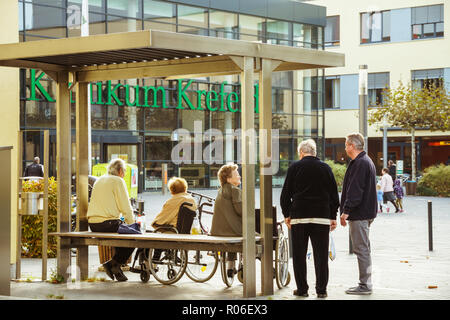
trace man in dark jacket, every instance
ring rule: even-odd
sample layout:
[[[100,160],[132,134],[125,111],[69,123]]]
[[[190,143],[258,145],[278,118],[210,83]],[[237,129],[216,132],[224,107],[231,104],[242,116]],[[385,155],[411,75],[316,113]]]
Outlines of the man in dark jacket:
[[[364,150],[364,139],[362,135],[357,133],[347,135],[345,145],[345,149],[349,157],[352,159],[349,164],[344,178],[341,198],[340,215],[341,225],[345,227],[349,220],[350,232],[350,236],[352,243],[354,252],[357,256],[359,269],[359,285],[346,291],[347,294],[372,294],[371,272],[372,266],[370,250],[369,231],[370,226],[377,214],[376,170],[373,163]]]
[[[329,232],[334,230],[337,225],[336,218],[339,205],[339,197],[335,179],[330,167],[316,157],[316,143],[310,139],[300,143],[298,150],[300,160],[294,163],[289,167],[280,198],[280,203],[286,224],[292,230],[293,261],[294,273],[298,290],[294,290],[294,295],[308,297],[306,257],[310,237],[313,249],[316,275],[316,293],[319,298],[324,298],[328,295],[326,289],[328,281],[328,262]]]
[[[39,157],[35,157],[33,163],[26,167],[24,174],[24,177],[31,177],[29,176],[38,177],[42,177],[44,176],[43,167],[40,163],[40,161]]]

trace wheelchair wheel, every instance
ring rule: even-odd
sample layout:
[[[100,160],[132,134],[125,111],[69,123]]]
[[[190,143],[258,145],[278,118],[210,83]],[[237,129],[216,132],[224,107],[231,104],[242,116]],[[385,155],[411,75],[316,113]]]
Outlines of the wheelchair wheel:
[[[141,271],[140,276],[140,278],[143,283],[147,283],[149,281],[150,277],[150,271],[146,270],[145,271]]]
[[[221,271],[222,279],[225,284],[227,287],[231,287],[234,281],[234,276],[235,272],[231,273],[233,274],[228,274],[227,265],[227,258],[229,254],[228,252],[220,252],[220,257]]]
[[[290,274],[288,270],[289,253],[288,246],[288,239],[282,235],[276,240],[275,257],[275,276],[277,285],[279,289],[285,287],[289,284],[290,280]]]
[[[154,277],[157,281],[163,284],[172,284],[178,281],[183,275],[185,271],[187,263],[187,250],[182,250],[174,249],[162,250],[159,260],[153,260],[154,249],[150,249],[149,256],[150,262],[149,267],[150,271]]]
[[[186,273],[188,277],[192,280],[196,282],[205,282],[209,280],[215,273],[217,269],[219,260],[217,252],[211,251],[207,251],[191,250],[187,252],[187,260]]]

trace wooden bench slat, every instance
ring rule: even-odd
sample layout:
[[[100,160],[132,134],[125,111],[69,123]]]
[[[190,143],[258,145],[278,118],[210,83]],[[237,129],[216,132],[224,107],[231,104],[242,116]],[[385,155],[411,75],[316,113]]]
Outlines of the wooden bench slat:
[[[243,237],[224,237],[204,235],[178,234],[165,234],[157,233],[135,234],[102,233],[98,232],[82,231],[84,232],[59,232],[51,233],[48,235],[58,236],[66,238],[95,238],[99,239],[126,240],[134,240],[145,241],[145,240],[158,241],[191,242],[198,242],[216,244],[221,244],[228,243],[230,244],[243,242]],[[256,236],[256,242],[260,241],[260,237]]]

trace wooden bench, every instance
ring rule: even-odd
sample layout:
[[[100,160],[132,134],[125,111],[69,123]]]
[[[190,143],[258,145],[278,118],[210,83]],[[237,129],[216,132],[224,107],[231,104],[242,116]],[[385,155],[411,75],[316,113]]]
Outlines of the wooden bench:
[[[84,232],[60,232],[50,233],[50,235],[57,236],[65,240],[62,249],[66,249],[82,247],[93,245],[97,245],[117,247],[147,248],[162,249],[203,250],[234,252],[242,252],[243,237],[230,237],[184,234],[166,234],[158,233],[132,234],[104,233],[98,232],[82,231]],[[258,247],[261,239],[258,235],[255,240]]]

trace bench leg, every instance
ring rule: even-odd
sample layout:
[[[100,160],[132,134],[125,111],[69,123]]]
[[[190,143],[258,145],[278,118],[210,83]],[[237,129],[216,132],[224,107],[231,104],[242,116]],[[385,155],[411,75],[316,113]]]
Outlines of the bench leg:
[[[77,265],[80,271],[80,280],[83,281],[88,279],[89,277],[89,263],[88,246],[84,247],[81,247],[77,249]]]

